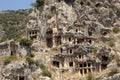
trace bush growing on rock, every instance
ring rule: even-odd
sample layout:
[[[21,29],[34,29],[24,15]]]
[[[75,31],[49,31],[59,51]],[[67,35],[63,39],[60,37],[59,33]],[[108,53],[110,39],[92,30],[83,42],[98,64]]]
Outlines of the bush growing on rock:
[[[86,75],[87,80],[94,80],[94,75],[92,73],[88,73],[87,77]]]
[[[120,32],[120,28],[118,27],[114,27],[113,30],[114,33],[116,33]]]
[[[115,44],[113,41],[109,41],[108,44],[111,48],[112,47],[116,45]]]
[[[8,59],[5,59],[4,61],[4,65],[6,65],[10,63],[12,61]]]
[[[29,40],[25,38],[24,38],[20,40],[20,45],[27,46],[31,46],[32,44],[32,40]]]
[[[51,77],[52,76],[50,72],[51,71],[48,71],[47,67],[45,65],[41,64],[39,64],[39,65],[42,70],[42,75],[45,76]],[[38,62],[37,61],[37,63],[38,63]]]
[[[30,54],[31,57],[35,57],[35,54],[33,53]]]
[[[9,63],[17,58],[16,56],[11,56],[7,57],[4,61],[4,65],[10,64]]]
[[[42,75],[45,76],[51,77],[51,73],[46,69],[45,68],[42,72]]]
[[[35,64],[35,62],[31,57],[27,57],[26,60],[27,61],[29,65]]]
[[[36,2],[31,4],[31,6],[32,6],[38,9],[42,6],[44,5],[45,1],[46,0],[37,0]]]

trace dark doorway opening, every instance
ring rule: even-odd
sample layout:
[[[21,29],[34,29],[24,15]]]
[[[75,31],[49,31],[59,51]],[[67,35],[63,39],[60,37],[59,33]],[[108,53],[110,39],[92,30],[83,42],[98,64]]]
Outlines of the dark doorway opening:
[[[59,68],[59,62],[55,61],[53,61],[53,65]]]
[[[80,74],[83,74],[83,72],[81,68],[80,70]]]
[[[89,36],[92,36],[92,31],[88,31]]]
[[[24,76],[20,76],[19,79],[20,80],[25,80],[25,77]]]
[[[56,43],[58,46],[61,45],[61,36],[57,36],[59,37],[56,37]]]
[[[37,38],[37,36],[30,36],[30,39],[33,40]]]
[[[47,47],[51,48],[53,45],[53,30],[50,28],[49,27],[46,31],[46,39]]]
[[[73,67],[73,62],[70,62],[69,65],[71,67]]]
[[[52,40],[53,42],[52,38],[48,38],[47,40],[46,38],[47,43],[47,47],[51,48],[53,45]]]
[[[84,73],[87,74],[87,70],[85,69],[84,68]]]
[[[108,61],[108,57],[106,56],[102,56],[102,60],[104,61]]]
[[[102,64],[101,67],[102,69],[106,69],[107,68],[107,64]]]
[[[92,42],[91,38],[89,41],[90,45]]]

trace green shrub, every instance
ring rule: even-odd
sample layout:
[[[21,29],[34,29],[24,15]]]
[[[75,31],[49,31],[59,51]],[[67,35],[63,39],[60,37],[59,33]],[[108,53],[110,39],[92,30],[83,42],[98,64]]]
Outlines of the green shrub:
[[[118,27],[114,27],[113,30],[114,33],[116,33],[120,32],[120,28]]]
[[[36,66],[40,66],[40,64],[38,60],[35,62]]]
[[[117,73],[119,73],[119,68],[118,67],[114,67],[110,69],[110,71],[109,75],[113,75]]]
[[[4,61],[4,65],[6,65],[10,63],[12,61],[8,59],[5,59]]]
[[[94,47],[93,50],[94,53],[98,52],[97,51],[97,47]]]
[[[31,57],[35,57],[35,54],[33,53],[30,54]]]
[[[20,40],[20,45],[27,46],[31,46],[32,44],[32,40],[29,40],[25,38],[24,38]]]
[[[39,66],[42,70],[42,75],[45,76],[51,77],[52,75],[51,74],[48,70],[46,66],[42,64],[39,65]],[[37,61],[37,63],[38,63],[38,62]]]
[[[9,56],[8,59],[13,60],[17,59],[17,58],[14,54],[13,56]]]
[[[40,68],[43,70],[47,69],[45,65],[41,64],[40,63]]]
[[[4,64],[5,65],[6,65],[10,63],[12,61],[18,58],[15,56],[10,56],[6,58],[5,57]]]
[[[36,2],[31,4],[31,6],[37,8],[38,9],[44,5],[45,1],[43,0],[36,0]]]
[[[45,68],[42,72],[42,75],[45,76],[51,77],[51,73],[46,69]]]
[[[29,65],[35,64],[35,62],[31,57],[27,57],[26,60],[27,61]]]
[[[109,41],[108,44],[111,48],[112,47],[116,45],[115,44],[113,41]]]
[[[87,77],[86,75],[87,80],[94,80],[94,75],[92,73],[88,73]]]

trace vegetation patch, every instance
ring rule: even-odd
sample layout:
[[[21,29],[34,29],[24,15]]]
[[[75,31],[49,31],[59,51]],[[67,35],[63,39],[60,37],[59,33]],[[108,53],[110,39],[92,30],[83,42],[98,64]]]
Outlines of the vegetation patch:
[[[94,75],[92,73],[88,73],[88,75],[86,77],[87,80],[94,80]]]
[[[4,35],[3,40],[0,41],[4,41],[8,39],[15,39],[15,40],[20,38],[20,37],[23,35],[21,34],[26,32],[24,31],[26,26],[25,26],[28,20],[27,21],[28,18],[27,17],[32,10],[33,9],[28,9],[24,10],[19,10],[13,11],[15,10],[10,10],[4,11],[0,13],[0,23],[3,28],[3,29],[5,33],[5,37]]]
[[[112,41],[109,41],[108,44],[110,47],[114,47],[115,45],[116,44]]]
[[[44,5],[45,0],[36,0],[36,2],[31,4],[32,6],[38,9]]]
[[[42,75],[45,76],[52,77],[51,72],[50,74],[50,70],[49,72],[47,68],[45,65],[41,64],[37,61],[36,60],[36,65],[40,67],[42,70]]]
[[[116,33],[120,32],[120,28],[118,27],[114,27],[113,30],[114,33]]]
[[[26,57],[26,61],[27,61],[29,65],[35,64],[35,61],[30,57]]]
[[[4,65],[6,65],[10,63],[12,63],[10,62],[17,59],[17,57],[15,56],[8,56],[10,57],[6,57],[4,61]]]
[[[35,55],[36,54],[32,53],[31,52],[30,57],[35,57]]]
[[[29,40],[25,38],[24,38],[20,40],[20,45],[27,46],[31,46],[32,44],[32,40]]]

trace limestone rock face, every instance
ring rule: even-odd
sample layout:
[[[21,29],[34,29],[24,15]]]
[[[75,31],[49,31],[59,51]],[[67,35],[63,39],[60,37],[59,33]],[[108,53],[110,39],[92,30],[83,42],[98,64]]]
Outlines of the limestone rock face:
[[[48,77],[44,77],[43,78],[41,69],[38,69],[30,75],[28,79],[31,80],[50,80],[50,78]]]
[[[26,75],[30,74],[30,70],[28,64],[24,61],[18,61],[20,62],[17,61],[15,62],[14,62],[10,64],[6,65],[8,66],[1,67],[2,69],[0,73],[2,74],[3,79],[1,80],[14,80],[17,73],[19,77],[20,76],[28,76]]]
[[[40,25],[42,35],[44,35],[47,28],[49,27],[53,28],[51,27],[56,27],[57,26],[59,28],[63,28],[63,32],[66,31],[66,28],[64,27],[73,26],[73,24],[76,20],[77,18],[77,14],[75,12],[74,8],[70,5],[68,5],[64,2],[59,2],[61,3],[56,3],[50,4],[45,6],[42,12],[40,12],[38,11],[37,15],[39,15],[39,19],[38,23],[39,21],[38,25]]]
[[[22,80],[24,76],[24,80],[86,80],[84,79],[79,79],[82,77],[81,76],[85,75],[89,72],[99,72],[103,69],[109,68],[112,66],[117,66],[117,62],[113,60],[111,54],[115,54],[117,52],[113,49],[106,43],[109,41],[115,41],[116,39],[119,41],[115,42],[115,46],[120,47],[120,34],[114,35],[115,33],[114,34],[112,30],[116,24],[119,28],[120,26],[119,21],[118,21],[120,17],[120,0],[77,0],[80,1],[84,1],[82,2],[75,2],[67,3],[63,1],[65,0],[58,0],[58,2],[51,2],[52,0],[50,2],[41,7],[43,8],[38,9],[34,9],[33,14],[32,12],[29,16],[33,17],[28,21],[27,28],[27,38],[33,40],[33,43],[31,47],[20,47],[18,55],[20,52],[20,58],[25,59],[22,61],[13,61],[9,64],[5,66],[4,65],[0,65],[0,80]],[[42,69],[37,64],[37,60],[38,62],[39,63],[44,64],[49,71],[51,71],[52,76],[51,79],[48,77],[42,75]],[[95,79],[98,80],[119,80],[120,78],[120,73],[116,74],[112,76],[104,75],[99,78]],[[28,65],[25,60],[26,57],[32,57],[33,60],[36,61],[33,65]],[[2,35],[4,35],[4,31],[3,33],[2,28],[0,25],[0,39],[2,39]],[[74,79],[73,73],[77,74],[75,76],[79,75],[78,79]],[[71,73],[69,74],[72,75],[73,79],[70,79],[70,78],[67,73]],[[85,69],[85,67],[88,68],[89,66],[89,69]],[[33,55],[30,54],[33,53]]]
[[[105,75],[101,77],[98,79],[95,80],[119,80],[120,78],[120,73],[117,74],[112,75],[114,76],[109,76],[109,77]]]

